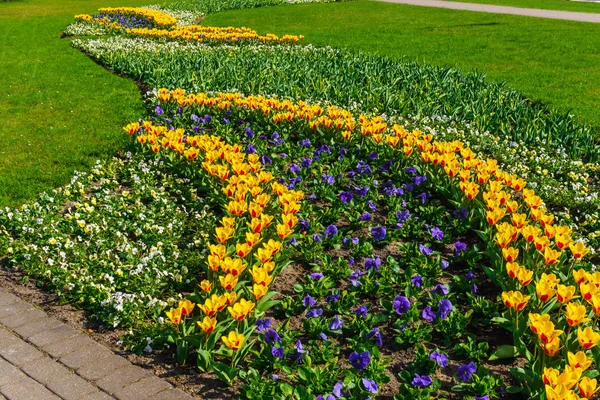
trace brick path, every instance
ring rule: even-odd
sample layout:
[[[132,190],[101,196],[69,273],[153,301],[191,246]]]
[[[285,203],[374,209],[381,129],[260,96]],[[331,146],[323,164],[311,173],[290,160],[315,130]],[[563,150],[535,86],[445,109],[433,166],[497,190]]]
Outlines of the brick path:
[[[88,336],[66,325],[26,302],[0,288],[0,400],[48,400],[52,399],[77,400],[189,400],[193,398],[160,378],[117,355],[107,348],[97,343]]]
[[[379,0],[379,1],[402,4],[410,5],[431,7],[470,11],[492,13],[516,15],[543,18],[575,21],[595,23],[600,23],[600,14],[578,12],[547,10],[539,9],[504,6],[470,3],[466,3],[436,0]]]

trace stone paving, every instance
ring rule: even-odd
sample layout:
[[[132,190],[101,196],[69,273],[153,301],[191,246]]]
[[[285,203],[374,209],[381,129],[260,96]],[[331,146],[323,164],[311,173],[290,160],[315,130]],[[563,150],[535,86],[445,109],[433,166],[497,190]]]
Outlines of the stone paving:
[[[461,10],[480,12],[503,14],[516,15],[543,18],[595,23],[600,23],[600,13],[597,14],[591,13],[564,11],[536,9],[532,8],[525,8],[471,3],[467,3],[437,0],[378,0],[380,1],[401,4]]]
[[[85,334],[74,329],[17,297],[0,288],[0,400],[59,400],[108,400],[112,399],[125,400],[192,400],[192,396],[174,387],[164,380],[118,356],[109,349],[97,343]]]

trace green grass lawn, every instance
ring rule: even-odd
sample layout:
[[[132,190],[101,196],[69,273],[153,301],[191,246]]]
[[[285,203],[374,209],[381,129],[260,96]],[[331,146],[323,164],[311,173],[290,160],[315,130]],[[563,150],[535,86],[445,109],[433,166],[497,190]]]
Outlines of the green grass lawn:
[[[580,2],[565,0],[447,0],[449,1],[466,2],[471,3],[488,4],[526,8],[534,8],[552,10],[557,10],[592,13],[600,13],[600,3]]]
[[[111,155],[121,148],[124,134],[120,127],[125,123],[138,118],[142,112],[141,95],[132,81],[115,76],[70,46],[70,40],[59,38],[60,33],[73,19],[74,14],[93,12],[102,6],[133,5],[147,5],[149,0],[24,0],[16,2],[0,2],[0,101],[0,202],[0,206],[18,204],[42,191],[52,189],[69,180],[75,169],[84,169],[98,158]]]
[[[600,52],[600,24],[595,24],[459,11],[364,1],[346,3],[293,5],[224,12],[206,17],[204,24],[219,26],[246,26],[264,32],[299,34],[306,35],[305,43],[343,47],[441,65],[447,65],[466,70],[485,72],[490,80],[503,81],[532,98],[541,100],[565,111],[572,109],[575,115],[600,126],[600,117],[597,101],[600,95]]]

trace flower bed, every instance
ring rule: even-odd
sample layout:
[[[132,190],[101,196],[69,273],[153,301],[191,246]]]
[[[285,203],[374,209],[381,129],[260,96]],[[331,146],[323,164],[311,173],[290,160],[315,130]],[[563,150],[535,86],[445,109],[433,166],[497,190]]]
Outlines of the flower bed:
[[[594,353],[584,353],[598,342],[592,327],[576,331],[567,330],[564,351],[587,366],[573,370],[573,362],[558,358],[562,330],[555,330],[555,323],[572,327],[590,321],[585,316],[594,309],[592,264],[579,262],[590,251],[580,242],[572,241],[570,228],[553,224],[553,217],[523,179],[500,171],[494,159],[481,160],[462,142],[439,142],[419,131],[408,132],[400,125],[389,126],[379,117],[358,116],[334,106],[325,107],[256,96],[244,97],[238,94],[187,95],[181,90],[170,92],[162,88],[157,95],[156,117],[176,132],[185,128],[196,132],[214,128],[210,121],[239,121],[237,125],[224,131],[231,138],[247,136],[246,152],[284,176],[279,180],[289,188],[314,192],[308,197],[312,203],[320,202],[326,213],[309,204],[299,223],[305,235],[287,243],[298,248],[301,261],[313,270],[308,280],[293,287],[301,296],[284,300],[273,315],[288,318],[285,326],[304,312],[303,329],[285,335],[303,337],[322,352],[320,341],[333,341],[338,351],[327,356],[336,360],[346,351],[352,368],[333,373],[334,364],[324,362],[311,370],[300,367],[308,351],[302,341],[284,340],[267,319],[255,324],[264,334],[258,361],[250,361],[250,365],[271,365],[270,372],[286,373],[280,384],[259,380],[260,373],[252,369],[241,374],[246,381],[245,392],[285,395],[290,383],[305,379],[308,392],[292,390],[298,396],[325,390],[336,381],[334,395],[346,387],[351,397],[378,393],[380,384],[389,382],[379,346],[390,336],[399,347],[433,340],[437,347],[419,349],[416,358],[429,355],[439,368],[447,366],[449,347],[457,341],[454,352],[480,358],[487,351],[462,331],[472,325],[472,312],[452,313],[455,308],[467,305],[446,299],[451,290],[439,282],[450,262],[438,256],[432,264],[427,259],[435,254],[429,243],[414,243],[425,232],[425,238],[440,243],[455,229],[458,218],[469,223],[457,231],[464,234],[475,229],[482,243],[469,252],[467,244],[457,239],[452,246],[456,259],[468,251],[467,263],[477,260],[488,278],[503,289],[502,300],[513,313],[482,312],[484,318],[512,331],[514,343],[497,348],[491,359],[523,355],[528,363],[512,372],[528,382],[522,389],[534,396],[564,392],[579,384],[580,392],[587,393],[596,382],[583,373],[591,364]],[[426,395],[446,389],[441,381],[423,373],[436,371],[432,362],[427,369],[414,362],[400,375],[399,399]],[[466,390],[477,396],[495,395],[498,378],[485,379],[486,368],[471,360],[457,369],[455,390]],[[211,368],[229,382],[239,371],[225,368],[222,362],[211,365],[209,360],[228,354],[219,349],[212,356],[200,350],[206,367]],[[333,376],[315,385],[302,376],[325,373]],[[581,284],[581,297],[588,300],[593,309],[574,301],[577,284]],[[194,136],[176,151],[183,155],[194,150]],[[461,285],[476,294],[478,285],[467,282],[475,276],[471,271]],[[533,292],[538,294],[533,310],[542,314],[524,312]],[[466,303],[472,308],[487,301],[471,294]],[[399,246],[400,254],[391,249],[403,237],[414,242]],[[425,224],[418,223],[405,233],[410,218],[423,219]],[[346,251],[346,257],[328,257],[331,250]],[[354,348],[360,337],[376,343]],[[238,337],[224,337],[225,345],[235,351],[232,341]],[[559,375],[563,368],[571,378],[567,385]],[[137,140],[146,144],[149,135],[142,131]],[[257,137],[250,126],[270,134]],[[445,335],[444,343],[436,343],[435,333]],[[379,310],[368,325],[370,308]],[[211,332],[206,333],[206,343],[215,343]],[[357,257],[364,268],[353,269]],[[416,187],[431,189],[414,195]],[[570,345],[576,334],[580,347]],[[533,335],[524,334],[529,322]],[[452,215],[453,224],[441,224]],[[159,154],[162,150],[154,144],[151,149]],[[289,361],[296,362],[296,371],[290,368]],[[579,268],[573,277],[571,273],[577,263]],[[276,159],[266,155],[281,152]],[[430,200],[438,195],[445,201]],[[424,294],[429,293],[429,301],[423,301]],[[414,206],[434,203],[434,207]],[[500,222],[511,214],[510,222]],[[322,176],[312,173],[317,167]]]
[[[175,355],[180,365],[191,365],[206,377],[215,374],[245,398],[360,399],[384,396],[396,399],[461,398],[592,398],[597,386],[600,301],[600,277],[593,247],[598,244],[598,152],[588,131],[502,87],[483,83],[474,75],[325,48],[273,43],[268,46],[255,41],[297,41],[292,37],[261,36],[246,28],[178,27],[160,11],[110,10],[96,19],[114,36],[104,40],[76,40],[74,45],[119,72],[128,73],[153,86],[229,91],[189,93],[182,89],[159,89],[149,97],[148,117],[125,126],[135,157],[95,168],[91,175],[78,175],[71,185],[18,210],[6,210],[0,214],[9,262],[50,285],[110,323],[132,326]],[[557,147],[564,160],[549,156]],[[240,6],[257,6],[261,1],[241,2]],[[444,106],[435,98],[443,93]],[[566,192],[554,193],[560,184]]]

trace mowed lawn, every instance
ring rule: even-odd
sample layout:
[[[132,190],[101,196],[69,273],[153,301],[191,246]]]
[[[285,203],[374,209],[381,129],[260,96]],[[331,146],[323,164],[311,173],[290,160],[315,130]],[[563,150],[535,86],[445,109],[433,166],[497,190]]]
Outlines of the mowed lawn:
[[[533,8],[551,10],[556,10],[593,13],[600,13],[600,3],[563,0],[446,0],[449,1],[455,1],[462,2],[508,6],[523,8]]]
[[[147,0],[24,0],[0,3],[0,206],[17,205],[42,191],[54,188],[68,181],[76,170],[85,170],[99,158],[113,155],[121,148],[125,134],[121,128],[124,123],[138,119],[143,111],[140,93],[132,81],[118,77],[96,64],[83,54],[70,46],[70,39],[60,39],[59,35],[69,23],[73,22],[73,15],[81,13],[92,13],[102,6],[135,5],[149,4]]]
[[[343,47],[379,54],[440,65],[447,65],[469,71],[484,72],[490,80],[503,81],[533,99],[545,102],[565,112],[570,111],[579,118],[600,126],[600,115],[598,104],[600,93],[600,24],[595,24],[440,9],[366,1],[340,3],[292,5],[224,12],[206,17],[203,24],[219,26],[245,26],[253,28],[261,33],[272,32],[278,34],[305,34],[305,43]]]

